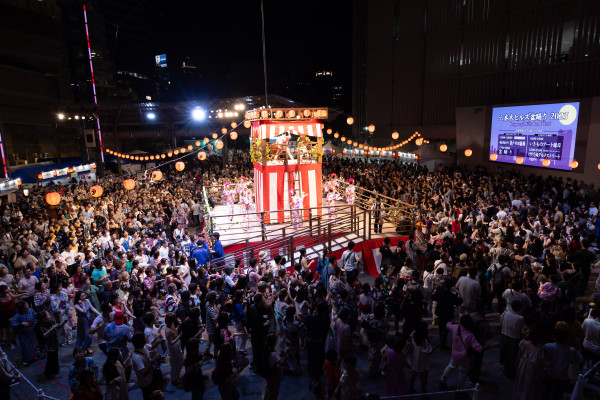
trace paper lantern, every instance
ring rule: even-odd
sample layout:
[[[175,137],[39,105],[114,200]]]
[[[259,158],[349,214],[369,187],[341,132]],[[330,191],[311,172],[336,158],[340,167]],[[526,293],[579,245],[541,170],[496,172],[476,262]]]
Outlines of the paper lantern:
[[[357,141],[353,142],[353,146],[356,147],[358,147],[359,146],[357,142],[355,142]]]
[[[331,128],[329,128],[328,130],[327,128],[327,132],[326,130],[327,134],[332,134],[332,132],[333,132]]]
[[[392,133],[392,137],[395,141],[396,140],[399,138],[399,133],[395,131]]]
[[[59,203],[61,199],[60,194],[57,192],[51,192],[47,194],[46,195],[46,202],[50,205],[54,206],[58,204],[60,204]]]
[[[218,134],[215,132],[212,134],[212,138],[216,140],[218,138]]]
[[[238,135],[236,131],[232,131],[230,134],[230,137],[232,140],[236,140],[238,137]]]
[[[200,141],[196,141],[195,144],[196,147],[198,147],[202,144],[201,143]]]
[[[335,139],[339,138],[339,134],[337,131],[334,135],[334,138],[337,138]]]
[[[363,144],[359,144],[358,146],[361,150],[364,146]]]
[[[569,165],[572,169],[576,169],[578,166],[578,161],[574,160],[572,160],[569,164]]]
[[[548,167],[550,164],[550,160],[547,158],[546,158],[542,161],[542,165],[545,167]]]
[[[293,118],[297,115],[296,114],[295,110],[290,110],[288,113],[288,117],[291,118]]]
[[[223,141],[219,140],[218,139],[215,143],[215,147],[218,149],[222,149],[224,145]]]
[[[348,125],[352,125],[354,123],[354,119],[352,117],[348,117],[347,119],[347,123]]]
[[[174,155],[178,155],[179,154],[179,150],[177,149],[176,148],[173,152]]]
[[[446,152],[448,148],[448,146],[444,143],[443,142],[440,146],[440,151],[442,152]]]
[[[154,155],[152,155],[151,157],[150,155],[150,160],[154,160]]]
[[[491,154],[490,155],[490,160],[492,161],[496,161],[498,157],[497,153],[493,153]]]
[[[223,127],[221,130],[222,135],[223,134],[226,134],[228,130],[226,129],[228,128]],[[212,135],[216,135],[216,131],[215,133]]]
[[[283,112],[282,110],[278,110],[277,112],[276,110],[275,116],[278,118],[282,118],[283,116]]]
[[[123,184],[126,190],[131,190],[135,188],[135,181],[132,179],[128,179],[124,181]]]
[[[467,148],[464,153],[466,157],[470,157],[472,154],[472,149],[468,148]]]
[[[269,114],[267,110],[263,110],[262,112],[261,110],[261,117],[264,119],[268,118],[268,114]]]
[[[309,117],[311,115],[311,111],[307,109],[303,111],[304,117]]]
[[[347,144],[350,145],[354,142],[353,141],[349,139],[348,138]]]
[[[191,151],[193,148],[193,146],[192,145],[188,145],[187,148],[187,150]]]
[[[94,197],[100,197],[103,193],[103,188],[99,185],[95,185],[90,188],[90,194]]]
[[[251,126],[251,122],[249,121],[244,121],[244,123],[243,123],[245,128],[250,128]]]
[[[180,147],[180,151],[183,155],[184,152],[185,154],[186,148],[182,147],[181,149]]]
[[[371,134],[372,133],[375,131],[375,125],[371,124],[368,126],[368,130]]]
[[[172,157],[173,155],[173,153],[172,152],[168,152],[167,155],[168,157]]]
[[[176,170],[181,172],[182,171],[185,169],[185,165],[184,162],[180,161],[179,161],[175,163],[175,166]]]
[[[423,144],[423,140],[422,138],[418,138],[415,140],[415,144],[418,146],[421,146]]]
[[[600,162],[597,166],[597,167],[600,171]]]
[[[516,161],[516,163],[520,165],[521,164],[524,162],[524,158],[522,156],[518,156],[515,161]]]
[[[205,160],[207,156],[205,152],[204,151],[200,151],[202,152],[199,152],[197,156],[199,160]]]
[[[206,144],[208,144],[210,140],[208,137],[207,137],[203,139],[203,142]]]
[[[346,140],[346,139],[343,135],[340,140],[343,142],[347,141]]]
[[[151,179],[154,181],[159,181],[162,179],[163,175],[161,171],[160,170],[156,170],[152,172]]]

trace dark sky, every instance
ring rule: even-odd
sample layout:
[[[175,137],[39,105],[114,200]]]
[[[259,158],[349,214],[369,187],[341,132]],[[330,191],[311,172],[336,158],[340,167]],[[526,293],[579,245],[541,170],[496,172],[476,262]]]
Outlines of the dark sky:
[[[180,65],[183,57],[189,57],[198,67],[203,77],[201,88],[187,88],[189,97],[197,95],[221,96],[264,93],[263,77],[260,0],[233,1],[177,0],[101,0],[99,4],[108,22],[116,25],[120,23],[116,55],[117,67],[152,73],[155,54],[167,53],[168,67]],[[267,50],[267,69],[269,77],[269,92],[277,93],[311,79],[317,69],[333,69],[337,80],[350,90],[352,47],[352,1],[314,1],[264,0]],[[108,37],[112,36],[109,28]]]

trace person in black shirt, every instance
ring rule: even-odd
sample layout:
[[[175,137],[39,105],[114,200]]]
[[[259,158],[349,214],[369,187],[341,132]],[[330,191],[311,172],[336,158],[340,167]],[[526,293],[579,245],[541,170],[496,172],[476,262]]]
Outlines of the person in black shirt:
[[[454,316],[455,306],[461,305],[462,301],[456,294],[451,292],[452,284],[452,280],[445,280],[443,286],[436,289],[432,296],[432,300],[437,302],[437,306],[435,312],[438,318],[438,322],[440,341],[440,349],[444,350],[448,348],[446,344],[449,331],[445,328],[447,323],[453,320]]]

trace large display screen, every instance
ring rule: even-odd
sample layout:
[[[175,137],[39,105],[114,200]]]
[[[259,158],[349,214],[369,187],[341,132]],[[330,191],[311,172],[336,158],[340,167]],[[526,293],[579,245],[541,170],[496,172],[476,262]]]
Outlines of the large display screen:
[[[496,161],[517,164],[517,157],[522,157],[522,165],[537,166],[542,167],[544,158],[550,161],[548,168],[565,170],[573,170],[569,165],[574,158],[579,110],[579,101],[569,103],[562,103],[501,107],[493,107],[491,127],[490,148],[490,160],[493,154],[497,155]]]

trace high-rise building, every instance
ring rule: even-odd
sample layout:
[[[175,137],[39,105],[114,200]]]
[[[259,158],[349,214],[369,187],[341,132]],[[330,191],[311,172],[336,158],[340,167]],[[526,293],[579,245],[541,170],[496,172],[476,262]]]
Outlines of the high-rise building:
[[[455,108],[465,106],[541,101],[600,95],[600,3],[596,0],[559,0],[547,1],[525,0],[424,0],[420,1],[398,0],[354,0],[353,113],[360,129],[371,123],[376,125],[375,139],[386,143],[392,130],[398,130],[403,138],[416,129],[430,137],[452,137],[455,133]]]

